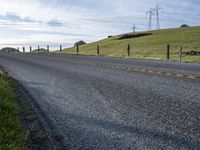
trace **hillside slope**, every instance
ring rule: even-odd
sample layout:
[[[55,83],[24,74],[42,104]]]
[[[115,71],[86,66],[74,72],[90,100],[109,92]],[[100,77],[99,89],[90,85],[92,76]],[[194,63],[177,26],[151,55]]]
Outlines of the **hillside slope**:
[[[6,47],[1,49],[0,48],[0,53],[8,53],[15,52],[19,52],[19,50],[15,48],[10,47]]]
[[[131,33],[127,33],[125,37],[128,35],[130,36],[134,34],[150,34],[148,35],[135,37],[124,39],[118,39],[124,35],[120,35],[116,36],[99,41],[81,46],[80,46],[79,50],[79,54],[94,55],[97,53],[96,48],[97,45],[100,45],[100,55],[106,56],[123,57],[128,57],[127,54],[127,48],[128,44],[130,44],[131,50],[131,58],[135,58],[156,59],[165,59],[166,57],[166,47],[169,42],[170,46],[170,58],[173,60],[178,60],[178,53],[179,45],[183,45],[183,52],[186,52],[194,50],[195,51],[200,51],[200,27],[191,27],[189,28],[183,28],[169,29],[157,30],[149,32]],[[193,56],[183,55],[183,61],[194,62],[200,62],[200,56]],[[64,50],[64,53],[72,54],[76,53],[76,48],[69,48]]]

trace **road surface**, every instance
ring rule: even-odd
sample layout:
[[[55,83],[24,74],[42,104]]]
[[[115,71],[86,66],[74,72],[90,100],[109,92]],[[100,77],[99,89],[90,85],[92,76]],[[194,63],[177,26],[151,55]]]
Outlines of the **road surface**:
[[[4,68],[9,71],[10,75],[18,81],[29,94],[33,98],[32,101],[51,124],[51,128],[48,131],[52,133],[57,141],[61,143],[56,147],[59,149],[73,149],[110,150],[115,149],[124,150],[131,149],[135,150],[176,149],[200,149],[200,65],[175,62],[144,60],[137,60],[113,58],[67,55],[27,54],[0,54],[0,65]]]

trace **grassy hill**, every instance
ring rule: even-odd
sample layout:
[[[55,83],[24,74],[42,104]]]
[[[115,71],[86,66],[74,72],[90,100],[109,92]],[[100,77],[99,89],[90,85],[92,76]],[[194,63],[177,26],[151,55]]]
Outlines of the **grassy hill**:
[[[0,53],[7,53],[10,52],[8,53],[15,52],[19,52],[19,50],[15,48],[10,47],[6,47],[1,49],[0,48]]]
[[[117,57],[127,57],[127,47],[130,43],[131,50],[131,54],[130,58],[134,58],[155,59],[166,59],[166,49],[168,42],[170,45],[170,60],[178,60],[178,53],[179,45],[183,45],[183,52],[187,52],[193,50],[200,51],[200,27],[192,27],[188,28],[165,29],[146,32],[129,33],[108,38],[92,43],[80,46],[79,50],[79,54],[90,55],[96,55],[97,51],[96,50],[96,46],[99,45],[100,47],[100,55],[104,56]],[[192,62],[200,62],[200,56],[190,56],[183,54],[183,61]],[[72,54],[76,54],[76,48],[68,48],[63,51],[63,53]],[[124,35],[134,36],[132,38],[122,39],[118,39]],[[138,34],[146,34],[148,35],[136,37]]]

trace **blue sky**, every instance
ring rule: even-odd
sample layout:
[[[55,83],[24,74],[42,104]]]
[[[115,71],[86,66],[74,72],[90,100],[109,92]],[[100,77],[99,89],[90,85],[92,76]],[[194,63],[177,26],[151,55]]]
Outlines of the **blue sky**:
[[[49,44],[53,50],[61,44],[65,47],[69,47],[73,45],[74,42],[81,40],[88,42],[92,42],[106,37],[109,35],[114,35],[127,32],[131,32],[131,29],[134,23],[138,29],[135,30],[142,31],[148,29],[148,19],[145,12],[154,7],[158,4],[165,10],[160,12],[160,20],[161,28],[169,28],[178,27],[182,24],[188,24],[192,26],[200,25],[200,0],[151,0],[153,1],[145,0],[0,0],[0,48],[7,46],[21,47],[24,46],[28,47],[30,45],[35,46],[40,45],[44,47]],[[154,16],[153,20],[153,24],[152,28],[155,29],[156,25],[156,21]]]

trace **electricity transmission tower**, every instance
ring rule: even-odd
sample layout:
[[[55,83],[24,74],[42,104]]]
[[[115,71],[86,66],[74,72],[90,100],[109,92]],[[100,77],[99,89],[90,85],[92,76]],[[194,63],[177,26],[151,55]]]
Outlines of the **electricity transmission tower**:
[[[154,8],[150,8],[150,10],[146,12],[146,15],[150,14],[149,15],[149,22],[148,27],[150,31],[152,27],[152,18],[155,14],[156,15],[157,25],[156,24],[156,29],[160,29],[160,23],[159,12],[161,9],[163,13],[163,8],[162,8],[158,5]]]
[[[150,10],[146,12],[146,15],[150,14],[149,15],[149,21],[148,26],[148,30],[151,30],[152,16],[152,14],[153,12],[151,7]]]

